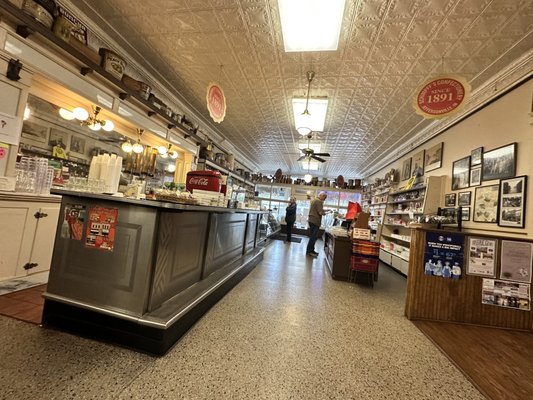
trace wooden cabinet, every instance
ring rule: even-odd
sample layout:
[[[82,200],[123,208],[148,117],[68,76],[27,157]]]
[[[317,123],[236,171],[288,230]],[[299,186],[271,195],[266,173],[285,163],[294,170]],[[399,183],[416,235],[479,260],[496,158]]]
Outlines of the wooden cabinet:
[[[26,196],[17,201],[12,194],[9,200],[0,199],[0,217],[2,222],[0,226],[0,280],[4,280],[44,271],[49,270],[59,215],[59,203],[36,201],[28,201]]]
[[[333,278],[339,280],[348,280],[350,268],[352,246],[350,237],[335,236],[329,232],[325,232],[324,250],[326,258],[326,263]]]

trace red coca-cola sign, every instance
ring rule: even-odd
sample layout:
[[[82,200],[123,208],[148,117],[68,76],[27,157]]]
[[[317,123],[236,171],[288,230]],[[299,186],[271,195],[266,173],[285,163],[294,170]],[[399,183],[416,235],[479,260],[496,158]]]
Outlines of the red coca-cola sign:
[[[471,88],[464,78],[457,76],[440,76],[432,79],[426,82],[417,90],[417,94],[414,100],[414,106],[417,113],[427,118],[442,118],[450,115],[458,111],[465,103],[468,97]]]
[[[191,171],[187,173],[186,184],[186,189],[190,192],[194,193],[194,189],[204,190],[208,191],[219,192],[221,187],[221,177],[219,172],[215,171]]]
[[[218,84],[213,83],[208,86],[206,99],[207,101],[207,107],[209,111],[210,115],[215,122],[219,123],[223,121],[225,117],[226,109],[226,102],[224,94],[222,90]]]

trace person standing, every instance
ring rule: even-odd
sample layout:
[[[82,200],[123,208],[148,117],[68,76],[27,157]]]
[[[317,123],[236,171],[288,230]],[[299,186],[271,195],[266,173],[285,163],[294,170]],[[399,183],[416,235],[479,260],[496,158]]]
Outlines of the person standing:
[[[324,192],[320,192],[318,198],[314,199],[311,203],[309,212],[308,221],[310,232],[308,246],[307,244],[306,254],[313,257],[317,257],[318,253],[314,249],[315,243],[318,238],[320,228],[321,224],[322,216],[326,214],[323,208],[323,204],[328,195]]]
[[[286,242],[290,243],[291,241],[292,229],[296,219],[296,212],[297,208],[296,199],[293,197],[290,198],[290,203],[286,208],[286,212],[285,219],[287,230],[287,235]]]

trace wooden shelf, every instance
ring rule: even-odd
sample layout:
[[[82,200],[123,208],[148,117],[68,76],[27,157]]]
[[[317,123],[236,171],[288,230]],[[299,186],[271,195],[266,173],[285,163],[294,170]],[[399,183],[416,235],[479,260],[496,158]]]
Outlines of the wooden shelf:
[[[389,193],[389,195],[393,196],[399,194],[406,193],[414,191],[422,190],[426,189],[426,186],[424,185],[422,186],[421,186],[414,188],[403,190]]]
[[[412,213],[410,212],[388,212],[390,213],[385,213],[385,215],[409,215]],[[420,212],[413,212],[413,215],[421,215],[424,213]]]
[[[418,198],[416,199],[403,200],[395,201],[391,201],[387,203],[389,204],[397,204],[413,202],[423,201],[425,199],[423,198]]]
[[[408,240],[403,239],[401,238],[395,237],[388,235],[382,233],[382,236],[388,239],[397,240],[407,243],[410,243],[410,239]]]

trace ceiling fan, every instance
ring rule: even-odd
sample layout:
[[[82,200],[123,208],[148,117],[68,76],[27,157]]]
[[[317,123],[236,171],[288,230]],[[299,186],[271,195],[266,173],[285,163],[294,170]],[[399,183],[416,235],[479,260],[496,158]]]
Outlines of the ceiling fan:
[[[326,160],[320,157],[330,157],[330,153],[315,153],[315,152],[310,146],[310,141],[312,137],[312,134],[308,134],[310,135],[307,135],[308,141],[307,148],[303,148],[299,150],[304,154],[299,157],[297,161],[302,161],[306,159],[309,161],[312,159],[324,163]]]

